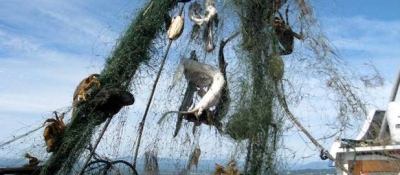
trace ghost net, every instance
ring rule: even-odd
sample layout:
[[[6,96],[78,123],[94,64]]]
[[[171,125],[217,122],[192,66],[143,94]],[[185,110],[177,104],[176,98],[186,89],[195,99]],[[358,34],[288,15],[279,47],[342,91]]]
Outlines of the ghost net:
[[[158,174],[162,164],[168,164],[175,173],[186,174],[201,166],[201,159],[212,159],[212,163],[208,165],[211,172],[215,166],[215,173],[276,174],[283,169],[284,158],[279,155],[283,144],[282,136],[288,124],[286,116],[296,119],[289,109],[292,99],[303,98],[301,88],[303,84],[293,81],[293,74],[301,74],[303,79],[318,78],[318,83],[328,86],[328,90],[333,93],[340,107],[340,131],[344,128],[361,113],[365,112],[364,105],[343,69],[343,63],[333,51],[320,31],[307,2],[302,0],[234,0],[230,1],[196,0],[189,2],[173,0],[148,1],[133,18],[132,22],[118,41],[111,56],[107,58],[103,71],[98,76],[100,86],[94,86],[86,102],[74,107],[74,111],[61,139],[59,148],[50,155],[46,155],[42,160],[46,160],[42,169],[41,174],[67,174],[81,172],[84,168],[79,162],[96,155],[95,150],[87,151],[88,145],[96,140],[95,147],[104,153],[113,152],[114,157],[130,155],[127,159],[138,172]],[[130,111],[124,110],[118,115],[114,116],[120,110],[106,110],[92,104],[103,104],[102,98],[96,98],[97,94],[106,94],[113,91],[132,92],[135,96],[135,103]],[[303,32],[295,32],[295,25],[289,23],[289,19],[297,19],[297,23]],[[296,49],[312,56],[307,60],[296,58],[301,56]],[[183,32],[169,30],[178,23],[184,28]],[[306,45],[305,49],[296,48],[294,43],[301,40]],[[288,12],[298,15],[296,17],[288,18]],[[187,83],[179,83],[184,74]],[[176,114],[167,111],[187,111]],[[324,149],[317,142],[316,149]],[[135,129],[127,132],[127,126]],[[298,69],[293,69],[293,65],[299,65]],[[115,161],[104,157],[111,162]]]

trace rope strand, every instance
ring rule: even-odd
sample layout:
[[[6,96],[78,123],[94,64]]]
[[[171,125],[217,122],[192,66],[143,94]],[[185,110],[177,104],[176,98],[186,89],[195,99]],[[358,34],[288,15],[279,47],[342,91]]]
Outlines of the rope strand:
[[[283,98],[283,94],[279,92],[277,86],[275,86],[276,88],[276,93],[278,96],[279,101],[292,122],[304,133],[319,150],[325,150],[323,146],[317,142],[317,141],[302,125],[295,117],[291,112],[284,97]],[[349,174],[348,170],[337,160],[328,152],[326,152],[326,156],[336,163],[334,164],[341,169],[344,172],[348,174]]]
[[[146,106],[145,112],[143,116],[142,120],[139,125],[139,135],[137,144],[135,150],[134,159],[132,164],[134,168],[136,168],[137,158],[140,145],[145,122],[151,104],[159,79],[165,63],[167,57],[173,40],[170,39],[165,53],[162,60],[161,65],[161,66],[158,72],[154,83],[152,89],[148,102]],[[182,6],[179,13],[180,17],[182,15],[184,7],[184,5],[182,5]]]
[[[7,145],[26,136],[27,136],[32,133],[44,127],[46,125],[43,125],[35,129],[24,134],[18,136],[13,139],[3,143],[0,145],[0,148],[2,148],[2,147]]]

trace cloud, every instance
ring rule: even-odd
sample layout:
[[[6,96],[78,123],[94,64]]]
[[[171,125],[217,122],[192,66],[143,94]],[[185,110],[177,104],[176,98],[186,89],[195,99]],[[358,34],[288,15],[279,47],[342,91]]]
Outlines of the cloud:
[[[346,59],[350,61],[355,60],[371,60],[379,65],[383,64],[392,68],[398,68],[393,66],[399,65],[400,61],[396,58],[400,53],[399,46],[400,48],[400,33],[398,32],[400,29],[400,20],[392,21],[387,21],[371,20],[361,16],[355,16],[357,17],[345,18],[334,18],[336,17],[328,18],[329,17],[322,18],[324,28],[327,35],[331,42],[339,49]],[[382,70],[388,69],[388,67],[378,67]]]
[[[81,54],[88,53],[93,50],[93,47],[97,47],[99,54],[106,57],[120,32],[123,28],[117,23],[122,20],[115,17],[101,18],[90,13],[85,8],[90,4],[81,4],[68,1],[63,2],[43,1],[38,2],[22,1],[20,3],[16,2],[10,2],[2,4],[2,8],[0,12],[0,35],[9,38],[6,42],[2,41],[3,45],[9,46],[6,48],[9,52],[15,49],[23,49],[27,50],[30,48],[36,50],[43,47],[56,50],[68,52],[73,52]]]
[[[28,1],[10,1],[2,3],[0,11],[0,78],[0,115],[9,128],[17,129],[35,121],[43,120],[43,114],[61,108],[70,106],[72,101],[72,95],[77,84],[85,77],[91,73],[100,71],[105,59],[119,35],[111,25],[114,17],[100,18],[84,10],[87,4],[62,1],[39,1],[34,2]],[[2,132],[0,138],[7,138],[6,132]]]
[[[128,20],[111,14],[126,15],[123,9],[135,6],[125,7],[127,2],[104,2],[98,3],[91,1],[50,1],[46,0],[32,1],[25,1],[17,0],[2,3],[0,11],[0,78],[0,116],[7,127],[2,129],[10,130],[41,121],[53,110],[71,105],[73,91],[81,79],[93,72],[100,72],[104,62],[123,30]],[[362,63],[372,61],[383,72],[385,77],[392,76],[396,73],[399,63],[399,21],[386,21],[368,20],[362,17],[353,17],[342,19],[329,17],[331,18],[322,18],[324,28],[328,37],[343,57],[351,63],[361,67]],[[159,114],[175,107],[178,97],[171,95],[167,97],[159,97],[166,92],[167,81],[163,81],[159,85],[148,122],[145,131],[148,137],[152,137],[159,128],[155,123]],[[318,139],[328,133],[318,131],[326,129],[323,125],[325,121],[315,121],[310,119],[320,119],[326,116],[315,116],[314,110],[320,110],[326,113],[332,112],[329,104],[312,100],[321,106],[308,106],[307,102],[296,107],[295,112],[299,112],[303,123]],[[128,111],[131,122],[125,132],[130,137],[136,136],[135,130],[142,116],[138,109],[143,109],[149,97],[148,91],[154,80],[154,76],[147,76],[142,81],[148,85],[134,90],[136,101],[133,108]],[[287,138],[288,145],[298,151],[297,156],[318,155],[313,146],[304,145],[304,140],[308,141],[307,138],[301,139],[296,129],[293,135]],[[391,84],[370,93],[378,98],[389,93]],[[172,135],[173,118],[167,121],[172,126],[168,129],[157,131],[164,134]],[[174,147],[167,139],[159,143]],[[5,138],[11,132],[1,132],[0,138]],[[189,127],[188,131],[181,131],[182,138],[191,131]],[[209,143],[211,138],[202,138],[202,143]],[[213,131],[203,131],[204,136],[211,135]],[[164,71],[163,80],[167,79],[169,75]],[[213,150],[212,142],[205,149]],[[143,145],[151,144],[152,140],[148,139]],[[327,141],[323,146],[330,147],[330,141]],[[217,148],[221,147],[222,143],[218,143]],[[313,156],[313,161],[319,157]],[[112,8],[109,12],[106,8]],[[174,151],[178,148],[170,148]],[[217,151],[209,151],[210,154]],[[222,140],[227,143],[227,139]],[[171,153],[162,153],[166,155]]]

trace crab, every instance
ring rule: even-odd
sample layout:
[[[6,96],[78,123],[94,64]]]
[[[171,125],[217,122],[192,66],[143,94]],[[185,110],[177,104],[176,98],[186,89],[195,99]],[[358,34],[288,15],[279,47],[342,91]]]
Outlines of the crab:
[[[26,159],[27,157],[29,161],[28,163],[23,165],[25,167],[36,167],[40,162],[37,158],[30,155],[31,154],[26,153],[25,155]]]
[[[226,175],[227,173],[227,172],[222,165],[216,164],[215,165],[215,173],[214,171],[213,175]]]
[[[275,32],[278,37],[279,42],[282,47],[281,49],[280,47],[280,55],[288,55],[292,53],[293,52],[294,42],[294,37],[295,37],[300,40],[302,40],[303,39],[302,32],[298,33],[294,32],[290,26],[288,18],[289,6],[288,5],[285,11],[286,18],[286,22],[283,18],[282,14],[278,11],[277,12],[279,16],[280,17],[275,17],[273,21],[272,26]]]
[[[87,100],[87,96],[89,89],[93,87],[93,85],[96,85],[99,89],[100,85],[100,81],[98,80],[99,74],[91,74],[91,75],[81,81],[76,88],[76,89],[73,96],[74,105],[81,101],[85,101]]]
[[[61,136],[66,128],[66,126],[64,122],[63,121],[65,114],[63,112],[59,118],[58,115],[56,111],[54,111],[54,118],[47,119],[44,123],[44,126],[46,123],[50,123],[51,124],[47,125],[44,131],[43,136],[45,140],[46,144],[46,151],[49,152],[53,152],[57,150]]]
[[[215,170],[214,175],[241,175],[241,174],[237,167],[236,162],[234,159],[232,159],[228,162],[227,166],[227,170],[224,169],[224,166],[217,164],[215,164]]]
[[[237,166],[237,163],[235,159],[232,159],[228,162],[227,167],[227,173],[230,175],[239,175],[241,174]]]

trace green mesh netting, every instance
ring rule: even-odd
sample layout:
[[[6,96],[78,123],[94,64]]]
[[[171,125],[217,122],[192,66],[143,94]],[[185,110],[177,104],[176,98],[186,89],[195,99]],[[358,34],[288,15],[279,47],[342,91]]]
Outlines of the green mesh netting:
[[[107,59],[105,68],[100,75],[100,81],[103,88],[117,87],[128,90],[134,75],[139,66],[150,59],[149,52],[152,47],[152,41],[157,36],[157,32],[161,30],[163,26],[163,17],[173,6],[177,0],[165,0],[154,3],[149,3],[148,8],[144,8],[136,17],[125,33],[120,39],[112,55]],[[62,141],[62,145],[57,152],[54,153],[46,163],[41,173],[44,174],[69,174],[73,165],[81,154],[85,147],[89,142],[93,133],[94,128],[105,121],[110,116],[105,113],[93,112],[88,106],[91,99],[88,102],[78,107],[75,115],[65,132]]]
[[[149,174],[158,174],[164,163],[176,173],[199,172],[189,165],[200,163],[202,159],[212,159],[207,173],[214,170],[215,163],[227,167],[228,159],[236,159],[240,171],[249,174],[275,174],[284,168],[285,158],[282,152],[284,145],[283,134],[293,126],[287,121],[285,110],[278,99],[279,93],[293,106],[307,95],[301,88],[307,82],[312,82],[321,86],[332,94],[328,97],[320,95],[321,99],[329,100],[333,99],[339,112],[338,118],[341,122],[336,131],[341,132],[361,114],[365,112],[364,103],[357,94],[357,88],[350,82],[354,79],[345,71],[343,62],[331,48],[315,20],[308,2],[303,0],[290,1],[282,0],[237,0],[229,1],[195,0],[185,5],[185,29],[180,39],[174,41],[153,100],[148,98],[154,79],[154,75],[160,66],[158,58],[165,53],[166,38],[163,27],[168,15],[175,16],[182,3],[177,7],[176,0],[151,0],[133,18],[132,23],[118,41],[111,56],[107,58],[103,70],[100,74],[101,87],[92,89],[94,95],[101,89],[117,88],[132,92],[135,96],[135,103],[128,113],[124,110],[115,116],[110,113],[93,110],[91,103],[94,97],[90,94],[88,101],[79,105],[63,136],[60,148],[51,155],[44,153],[41,135],[34,132],[37,137],[30,136],[25,138],[33,140],[38,144],[23,148],[32,155],[41,155],[40,160],[46,160],[41,174],[73,174],[80,171],[82,162],[88,155],[87,146],[99,136],[99,130],[106,119],[112,117],[111,123],[99,145],[99,149],[103,154],[112,153],[113,157],[133,155],[138,139],[138,132],[126,132],[127,128],[137,129],[147,101],[152,100],[149,117],[146,122],[142,143],[139,147],[139,162],[135,168]],[[196,94],[197,88],[190,83],[181,83],[173,88],[168,88],[180,59],[190,57],[192,53],[196,53],[196,59],[220,69],[226,79],[226,83],[217,106],[210,110],[214,120],[208,121],[204,112],[198,119],[193,115],[172,115],[161,126],[155,123],[164,112],[178,109],[185,110],[194,105],[183,106],[181,101],[192,101],[193,105],[198,102],[200,97]],[[287,5],[291,6],[290,11],[293,31],[302,29],[304,37],[301,47],[293,47],[293,40],[282,43],[287,37],[285,31],[274,30],[274,20],[278,17],[287,20],[284,10]],[[198,2],[204,11],[205,4],[214,4],[219,13],[209,24],[200,26],[194,25],[189,19],[189,4]],[[194,164],[190,159],[195,149],[199,152]],[[206,49],[210,42],[218,49],[210,50]],[[213,39],[209,41],[209,31],[212,31]]]

